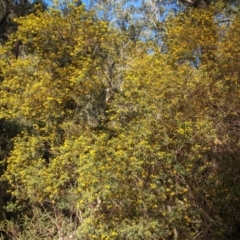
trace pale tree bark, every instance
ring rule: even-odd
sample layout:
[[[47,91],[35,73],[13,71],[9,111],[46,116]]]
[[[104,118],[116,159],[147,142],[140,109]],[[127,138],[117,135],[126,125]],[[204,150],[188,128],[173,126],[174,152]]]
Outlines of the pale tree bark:
[[[197,8],[207,8],[208,4],[208,1],[206,0],[181,0],[179,1],[185,3],[190,4]]]

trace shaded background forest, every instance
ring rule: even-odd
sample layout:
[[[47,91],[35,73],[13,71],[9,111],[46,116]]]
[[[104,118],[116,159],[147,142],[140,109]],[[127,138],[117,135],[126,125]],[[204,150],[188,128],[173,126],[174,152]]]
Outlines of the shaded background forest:
[[[137,4],[131,1],[120,0],[114,2],[109,0],[89,1],[86,5],[80,1],[54,2],[49,7],[43,2],[0,0],[0,158],[1,162],[0,195],[0,230],[2,239],[82,239],[86,240],[117,239],[174,239],[240,239],[240,170],[239,159],[240,99],[239,62],[240,16],[239,1],[208,1],[204,0],[188,1],[141,1]]]

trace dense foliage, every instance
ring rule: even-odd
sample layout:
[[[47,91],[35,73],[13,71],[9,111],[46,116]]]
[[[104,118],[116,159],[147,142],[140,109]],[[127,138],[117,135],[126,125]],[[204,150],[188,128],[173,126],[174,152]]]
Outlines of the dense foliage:
[[[14,19],[19,29],[10,35],[8,40],[0,49],[0,110],[0,137],[1,185],[7,190],[0,194],[5,196],[0,206],[4,211],[0,225],[2,239],[81,239],[88,240],[111,239],[115,240],[164,239],[238,239],[240,228],[239,132],[240,101],[239,62],[240,17],[236,8],[230,9],[228,3],[220,2],[198,7],[188,7],[178,15],[170,14],[161,23],[158,18],[162,10],[153,15],[157,5],[150,4],[136,10],[140,14],[143,10],[144,22],[126,8],[126,16],[120,11],[125,1],[113,8],[112,1],[103,1],[108,7],[104,8],[100,0],[96,6],[97,12],[78,3],[65,3],[63,8],[54,6],[46,11],[39,9],[28,15]],[[110,22],[109,17],[112,12],[118,21]]]

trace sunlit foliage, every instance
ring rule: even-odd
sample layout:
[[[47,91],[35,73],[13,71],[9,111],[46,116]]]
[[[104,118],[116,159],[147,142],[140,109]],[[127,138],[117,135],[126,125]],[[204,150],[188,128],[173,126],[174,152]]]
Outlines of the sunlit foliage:
[[[239,18],[237,14],[229,25],[220,25],[216,16],[224,5],[211,5],[207,8],[190,8],[177,16],[169,17],[164,27],[164,35],[156,39],[129,38],[129,31],[115,26],[91,10],[87,11],[83,5],[70,4],[63,10],[53,8],[46,12],[38,11],[28,16],[17,19],[18,30],[0,50],[1,87],[0,116],[2,121],[18,123],[19,127],[8,139],[12,139],[12,149],[2,160],[3,172],[1,180],[8,183],[8,191],[13,197],[6,207],[8,212],[14,212],[20,215],[21,226],[18,221],[2,221],[1,230],[14,239],[29,239],[32,233],[38,239],[52,239],[69,238],[90,240],[97,239],[150,239],[220,239],[233,238],[238,233],[239,221],[239,165],[238,161],[239,141],[240,88],[239,83]],[[23,41],[17,57],[13,55],[12,50],[18,40]],[[166,47],[164,52],[159,45],[163,40]]]

